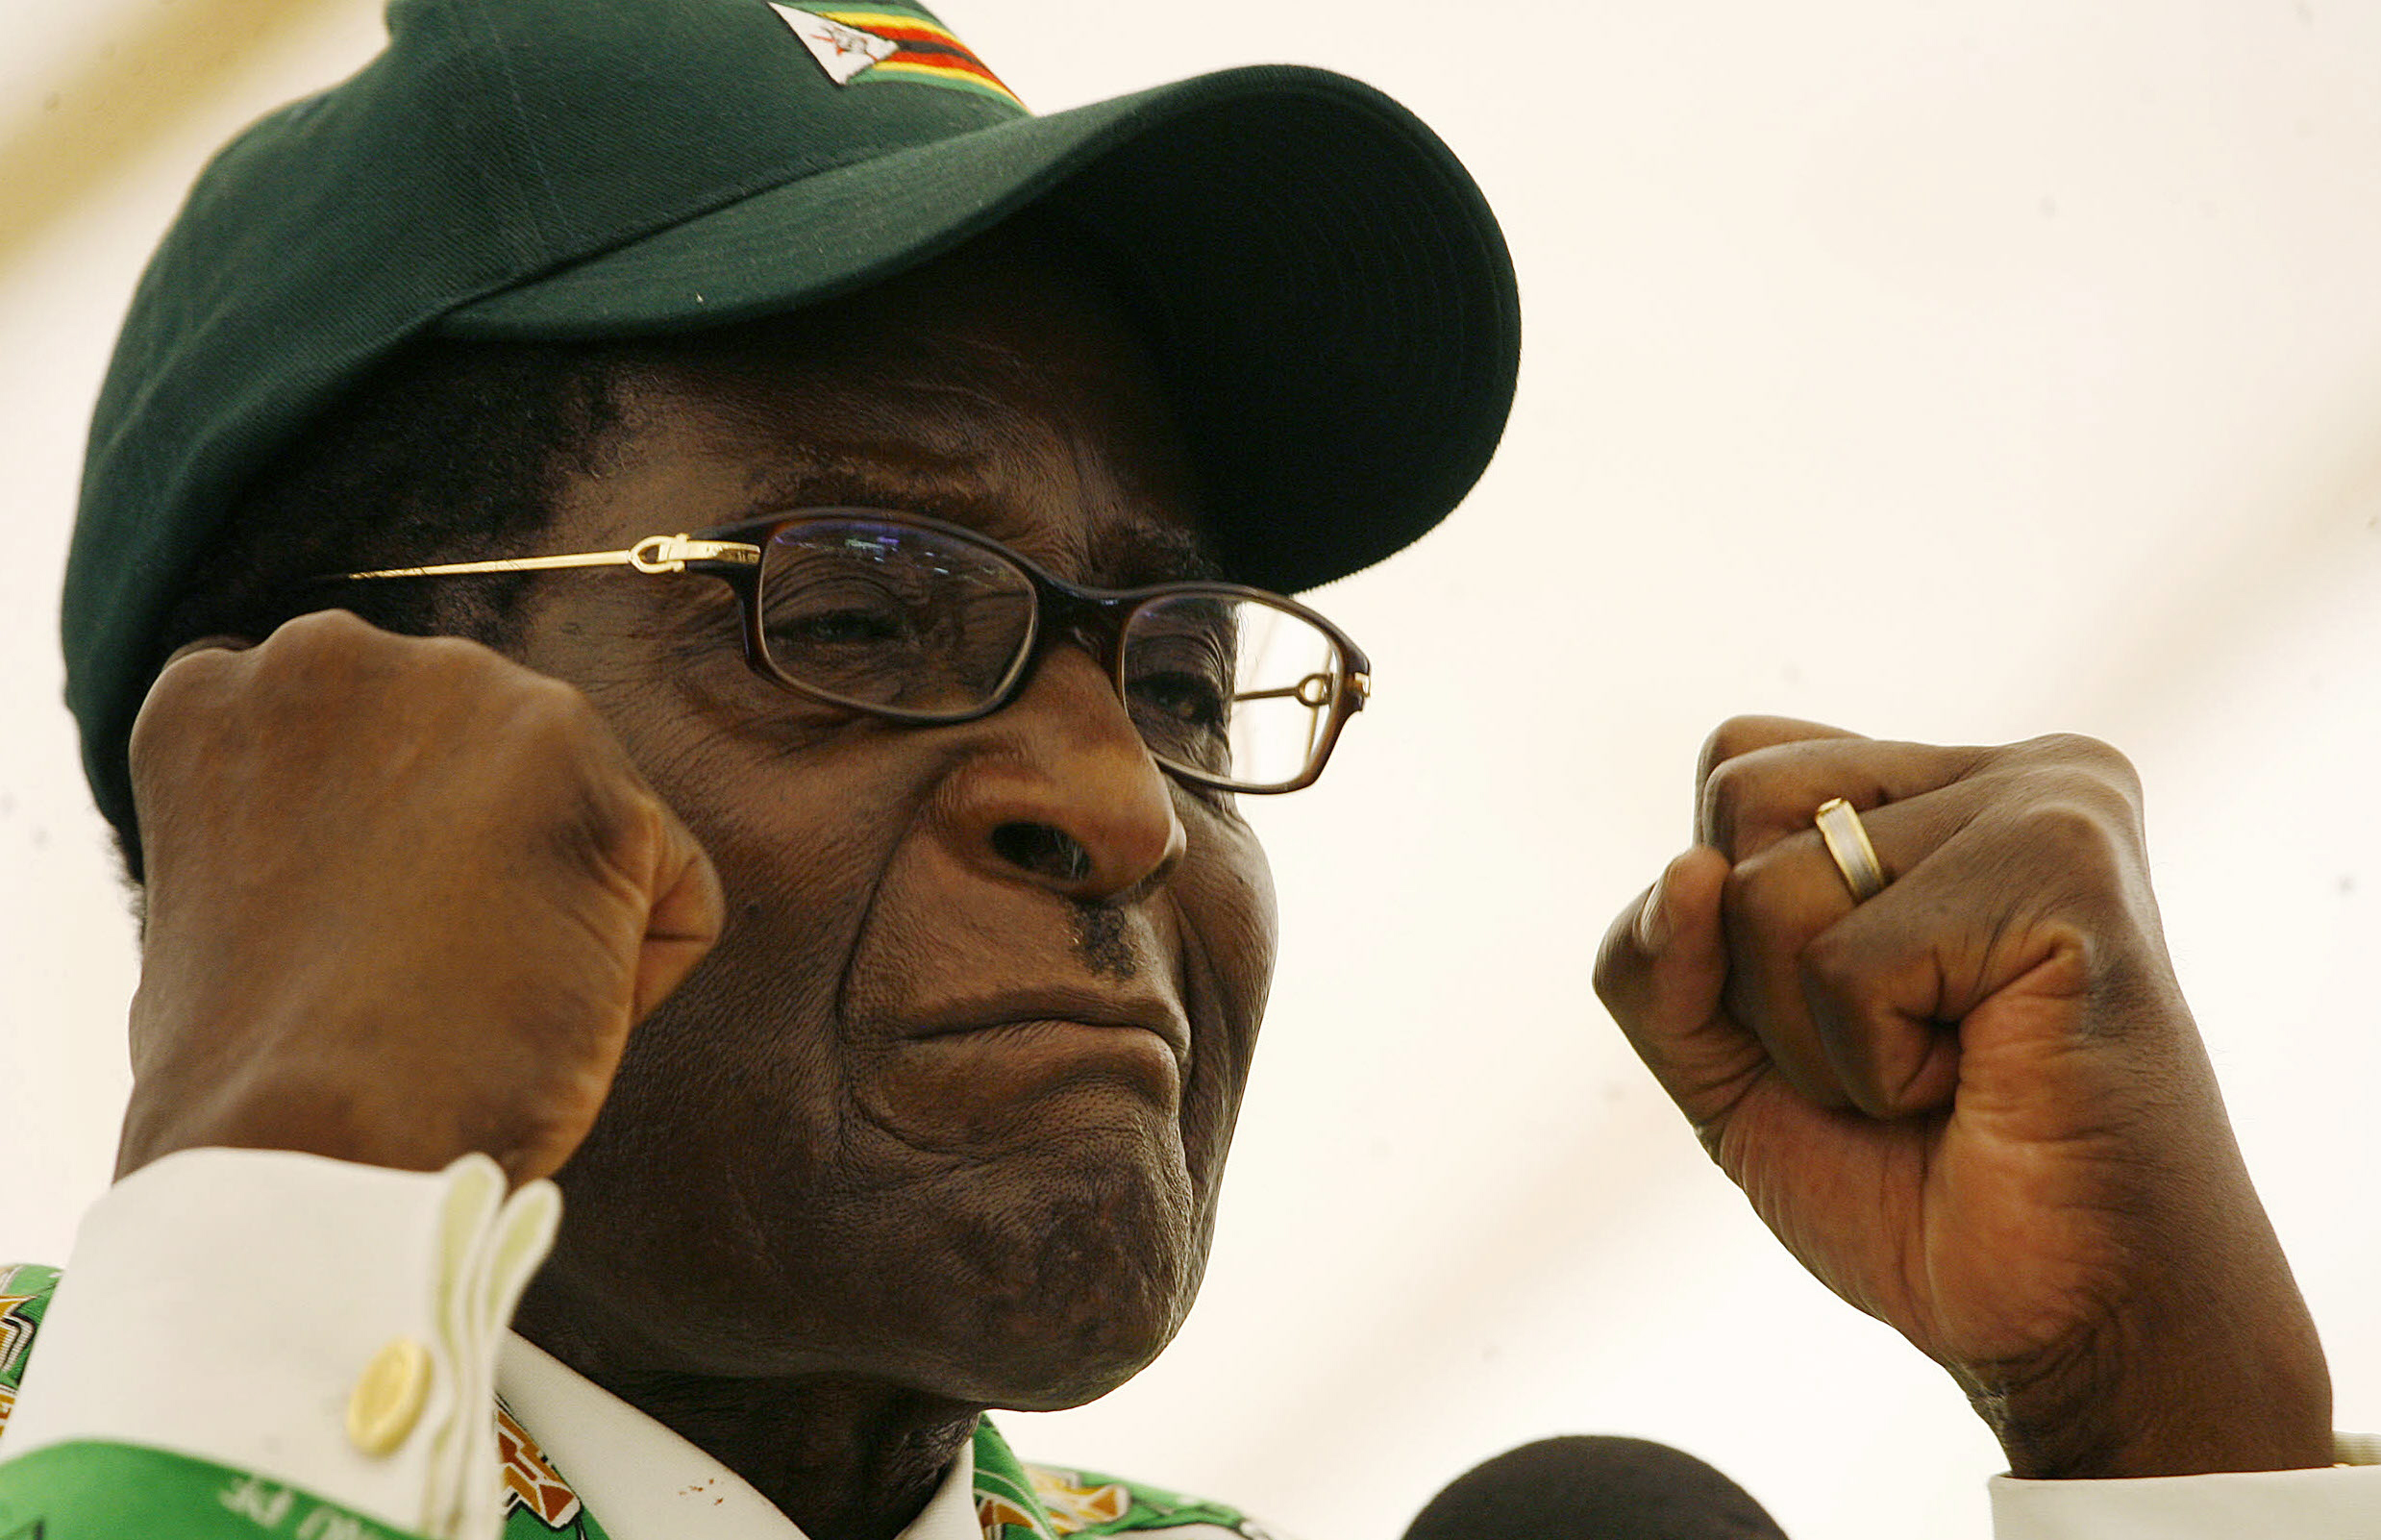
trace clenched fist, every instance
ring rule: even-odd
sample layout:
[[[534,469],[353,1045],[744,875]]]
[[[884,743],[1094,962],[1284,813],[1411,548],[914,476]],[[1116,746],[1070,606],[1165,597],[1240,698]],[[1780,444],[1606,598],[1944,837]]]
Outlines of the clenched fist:
[[[1698,843],[1613,924],[1598,965],[1598,992],[1721,1166],[1801,1263],[1849,1303],[1890,1323],[1959,1379],[2022,1476],[2152,1476],[2329,1464],[2330,1381],[2311,1322],[2241,1159],[2208,1062],[2169,962],[2147,877],[2137,783],[2121,756],[2088,739],[2051,738],[1989,750],[1874,741],[1805,723],[1753,718],[1727,723],[1709,742],[1699,774]],[[1812,824],[1817,807],[1838,796],[1859,808],[1891,883],[1857,905]]]
[[[706,854],[639,776],[597,712],[574,690],[465,640],[397,637],[333,610],[294,619],[255,647],[187,651],[157,679],[132,735],[131,758],[146,867],[147,921],[131,1032],[135,1083],[119,1156],[119,1176],[179,1149],[213,1145],[285,1149],[399,1168],[432,1170],[474,1150],[495,1156],[517,1183],[553,1173],[583,1138],[606,1097],[630,1031],[708,951],[723,919],[717,881]]]

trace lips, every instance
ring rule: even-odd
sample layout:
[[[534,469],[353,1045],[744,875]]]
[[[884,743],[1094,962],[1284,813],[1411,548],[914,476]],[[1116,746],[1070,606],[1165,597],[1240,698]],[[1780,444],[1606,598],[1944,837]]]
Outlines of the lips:
[[[1121,996],[1093,990],[1058,989],[1004,992],[936,1006],[911,1015],[905,1035],[919,1040],[949,1037],[999,1029],[1062,1024],[1090,1028],[1146,1031],[1163,1040],[1178,1063],[1187,1063],[1190,1052],[1190,1033],[1186,1018],[1178,1005],[1153,995]]]

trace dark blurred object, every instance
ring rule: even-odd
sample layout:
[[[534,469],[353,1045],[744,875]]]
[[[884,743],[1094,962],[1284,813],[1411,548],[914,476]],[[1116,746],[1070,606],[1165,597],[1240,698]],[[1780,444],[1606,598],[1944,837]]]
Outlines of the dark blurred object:
[[[1652,1441],[1607,1435],[1572,1435],[1534,1442],[1492,1458],[1454,1480],[1428,1503],[1405,1532],[1404,1540],[1786,1540],[1784,1532],[1753,1498],[1717,1469],[1678,1450]]]

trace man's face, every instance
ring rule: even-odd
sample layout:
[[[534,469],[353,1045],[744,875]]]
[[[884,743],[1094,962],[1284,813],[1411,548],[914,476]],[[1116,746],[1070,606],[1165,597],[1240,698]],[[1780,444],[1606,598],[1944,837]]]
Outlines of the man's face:
[[[1214,1198],[1270,976],[1275,916],[1263,855],[1228,797],[1184,788],[1154,768],[1100,661],[1071,638],[1052,645],[1015,704],[980,722],[919,730],[816,706],[753,674],[740,659],[733,598],[715,581],[607,573],[540,582],[528,616],[523,660],[583,688],[716,862],[730,902],[724,938],[693,978],[636,1031],[597,1130],[566,1170],[567,1228],[524,1316],[527,1329],[584,1367],[732,1377],[846,1373],[971,1402],[1034,1407],[1073,1404],[1119,1384],[1168,1341],[1194,1297],[1211,1230]],[[633,384],[609,460],[569,480],[552,549],[604,549],[790,508],[856,505],[919,512],[978,529],[1072,582],[1113,587],[1185,576],[1197,526],[1183,453],[1143,360],[1096,289],[1022,255],[980,248],[771,334],[758,347],[656,367]]]

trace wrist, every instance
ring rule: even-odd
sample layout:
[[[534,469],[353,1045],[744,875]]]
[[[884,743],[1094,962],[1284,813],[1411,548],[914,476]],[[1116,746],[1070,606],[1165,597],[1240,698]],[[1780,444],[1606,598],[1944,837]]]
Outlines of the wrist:
[[[212,1148],[288,1152],[393,1170],[438,1172],[474,1149],[448,1127],[450,1121],[422,1114],[408,1117],[357,1086],[298,1082],[284,1078],[270,1087],[210,1086],[185,1094],[137,1084],[126,1109],[115,1172],[118,1180],[167,1155],[192,1149]]]
[[[1974,1406],[2000,1442],[2012,1476],[2027,1479],[2110,1479],[2312,1468],[2333,1464],[2331,1380],[2311,1323],[2300,1307],[2263,1322],[2237,1319],[2198,1333],[2167,1332],[2152,1354],[2117,1352],[2096,1344],[2050,1363],[1956,1374]]]

